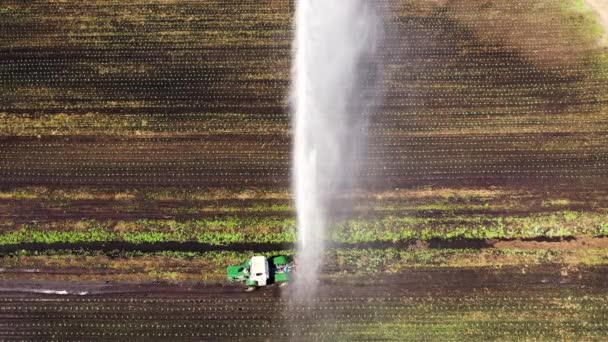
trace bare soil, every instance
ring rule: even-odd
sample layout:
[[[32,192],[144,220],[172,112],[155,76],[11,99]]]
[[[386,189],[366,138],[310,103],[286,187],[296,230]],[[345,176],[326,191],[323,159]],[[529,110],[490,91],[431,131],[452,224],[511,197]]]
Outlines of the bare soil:
[[[132,4],[107,4],[93,8],[67,1],[61,11],[42,3],[30,6],[15,2],[2,13],[3,59],[8,64],[0,109],[8,117],[0,128],[0,186],[26,186],[30,185],[139,187],[172,186],[288,187],[290,150],[288,98],[292,31],[292,2],[286,0],[246,1],[235,3],[168,3],[158,7],[139,0]],[[606,84],[604,75],[589,67],[588,59],[598,50],[580,38],[588,27],[563,15],[561,1],[408,1],[392,0],[379,4],[386,15],[386,38],[380,56],[388,73],[382,106],[369,115],[369,154],[363,161],[363,185],[386,188],[439,184],[462,185],[549,184],[606,179]],[[78,120],[49,121],[40,114],[75,116]],[[116,123],[110,117],[122,115],[127,126]],[[605,14],[602,0],[589,0]],[[83,29],[81,20],[92,24]],[[228,121],[222,115],[237,117]],[[36,25],[30,19],[40,18]]]

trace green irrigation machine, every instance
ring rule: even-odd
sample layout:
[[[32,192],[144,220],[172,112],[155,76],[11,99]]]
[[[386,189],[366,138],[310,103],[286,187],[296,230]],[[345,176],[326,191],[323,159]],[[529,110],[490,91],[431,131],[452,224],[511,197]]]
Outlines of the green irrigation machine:
[[[247,287],[247,291],[252,291],[258,288],[274,284],[281,286],[287,285],[291,280],[291,274],[294,270],[294,263],[289,260],[289,258],[283,255],[273,256],[274,257],[258,256],[254,256],[240,265],[229,266],[227,269],[227,277],[229,281],[244,283]]]

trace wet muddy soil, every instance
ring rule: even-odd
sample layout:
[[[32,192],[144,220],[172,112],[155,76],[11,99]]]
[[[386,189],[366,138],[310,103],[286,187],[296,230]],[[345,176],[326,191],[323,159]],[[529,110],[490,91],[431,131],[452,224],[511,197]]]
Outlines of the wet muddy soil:
[[[512,340],[526,337],[536,339],[570,338],[581,339],[601,339],[608,336],[607,282],[608,271],[606,267],[584,268],[565,274],[559,266],[543,266],[524,274],[517,268],[494,269],[408,270],[398,274],[368,277],[345,277],[321,280],[318,297],[311,301],[295,301],[288,296],[291,289],[270,287],[246,294],[239,286],[194,284],[178,286],[158,284],[90,284],[0,281],[0,339],[5,340],[83,340],[228,340],[241,339],[266,341],[273,340],[368,340],[372,337],[382,340],[398,340],[398,336],[410,339],[430,338],[434,339],[487,338]]]

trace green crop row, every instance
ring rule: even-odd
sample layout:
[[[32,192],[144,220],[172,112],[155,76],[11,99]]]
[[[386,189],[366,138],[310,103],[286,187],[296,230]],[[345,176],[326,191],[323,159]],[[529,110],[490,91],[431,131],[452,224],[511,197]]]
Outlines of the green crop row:
[[[0,234],[0,244],[39,243],[78,243],[119,241],[133,243],[196,242],[217,245],[223,245],[237,243],[292,243],[296,241],[296,224],[293,218],[250,218],[226,217],[216,219],[180,221],[170,220],[141,220],[130,222],[110,222],[88,221],[65,222],[60,225],[26,224],[15,230]],[[585,236],[608,236],[608,215],[602,213],[566,211],[540,215],[496,217],[484,215],[441,218],[424,218],[388,216],[375,219],[356,219],[337,224],[330,228],[326,240],[338,243],[360,243],[380,241],[393,242],[410,240],[451,239],[496,239]]]
[[[24,228],[19,230],[0,235],[0,244],[5,245],[25,243],[46,243],[50,244],[57,243],[90,243],[118,241],[138,244],[145,243],[180,242],[195,242],[216,245],[224,245],[234,243],[254,242],[257,243],[282,243],[295,241],[295,233],[293,230],[279,233],[272,233],[260,235],[250,234],[245,234],[234,232],[202,232],[186,235],[184,235],[180,232],[162,232],[154,231],[132,232],[118,232],[110,231],[99,228],[94,228],[84,231],[39,231],[28,228]]]
[[[486,216],[462,216],[443,218],[424,218],[388,216],[374,221],[354,220],[338,226],[331,232],[331,240],[339,242],[398,241],[414,239],[427,240],[436,238],[443,239],[456,239],[460,238],[475,239],[497,239],[549,237],[588,236],[608,236],[608,215],[600,213],[565,211],[541,215],[496,217]]]

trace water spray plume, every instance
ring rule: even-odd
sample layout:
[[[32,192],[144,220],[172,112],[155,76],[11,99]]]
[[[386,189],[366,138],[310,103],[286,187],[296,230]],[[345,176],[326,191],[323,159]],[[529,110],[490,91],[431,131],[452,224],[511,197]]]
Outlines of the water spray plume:
[[[333,218],[333,205],[336,197],[345,194],[356,185],[359,155],[364,145],[366,124],[363,114],[370,104],[370,95],[364,86],[370,75],[379,30],[377,15],[370,1],[364,0],[298,0],[296,10],[296,27],[292,92],[292,101],[294,112],[294,162],[293,183],[297,213],[298,237],[298,274],[295,284],[296,296],[307,298],[314,296],[319,273],[323,262],[326,235]]]
[[[586,0],[587,4],[597,13],[599,22],[603,28],[604,32],[604,38],[608,40],[608,0]]]

